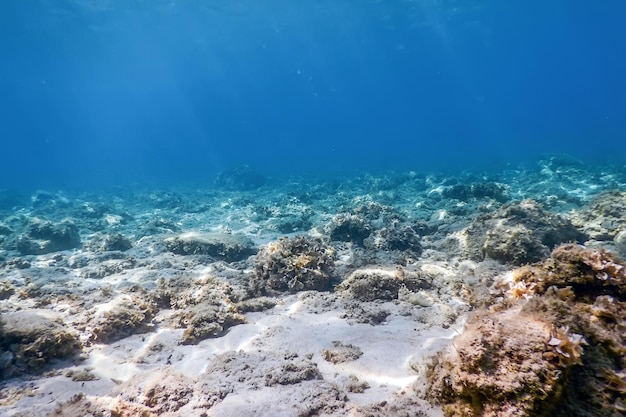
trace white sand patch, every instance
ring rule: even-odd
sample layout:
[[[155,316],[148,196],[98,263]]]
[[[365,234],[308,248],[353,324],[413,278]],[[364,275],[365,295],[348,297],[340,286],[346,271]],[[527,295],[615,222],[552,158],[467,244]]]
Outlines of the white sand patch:
[[[207,367],[198,364],[210,362],[211,356],[233,351],[240,352],[276,354],[296,353],[300,358],[310,354],[326,381],[340,381],[352,375],[369,384],[370,388],[362,394],[350,394],[350,402],[364,404],[385,400],[393,393],[407,389],[421,377],[419,370],[431,356],[449,343],[462,327],[462,323],[447,329],[420,324],[408,317],[392,314],[386,323],[378,326],[358,323],[351,324],[340,317],[341,312],[335,311],[316,313],[306,308],[306,302],[294,295],[287,298],[283,304],[266,313],[248,314],[249,323],[234,327],[223,337],[202,342],[179,362],[173,364],[177,370],[190,377],[200,377]],[[354,361],[336,364],[325,361],[322,356],[323,350],[332,348],[334,341],[353,345],[363,350],[363,355]],[[249,398],[240,391],[237,401],[253,401],[255,393],[251,392]],[[384,305],[390,309],[398,308],[392,302]]]

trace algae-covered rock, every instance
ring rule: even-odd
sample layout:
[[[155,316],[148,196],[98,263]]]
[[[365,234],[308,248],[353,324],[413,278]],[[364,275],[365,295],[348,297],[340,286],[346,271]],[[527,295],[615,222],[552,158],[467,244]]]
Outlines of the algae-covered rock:
[[[356,299],[360,301],[389,300],[397,299],[400,287],[403,283],[401,274],[395,269],[371,268],[357,270],[350,274],[341,284],[336,287],[337,291]]]
[[[132,295],[122,295],[106,304],[96,307],[88,313],[88,317],[92,317],[88,324],[88,328],[91,334],[91,340],[98,343],[110,343],[136,333],[144,332],[149,329],[149,325],[157,310],[156,306],[152,300],[134,294]]]
[[[103,252],[114,251],[125,251],[131,249],[133,246],[132,242],[127,237],[120,233],[116,233],[112,234],[109,234],[97,236],[92,239],[89,243],[85,245],[86,248],[91,250]]]
[[[355,270],[338,285],[334,289],[345,296],[353,298],[360,301],[369,301],[382,300],[386,301],[398,299],[401,288],[405,288],[405,291],[411,292],[431,287],[431,283],[421,274],[399,268],[379,267],[373,266]]]
[[[272,371],[266,374],[265,386],[273,386],[277,384],[282,385],[290,385],[297,384],[303,381],[307,381],[317,379],[323,379],[323,378],[315,363],[309,360],[296,360],[285,364],[279,368]]]
[[[372,231],[372,228],[368,221],[363,218],[362,216],[353,214],[339,214],[333,218],[331,222],[327,227],[330,238],[333,241],[339,241],[352,242],[356,244],[363,245],[364,240],[369,237]]]
[[[432,384],[430,392],[442,405],[447,416],[500,416],[504,415],[533,416],[536,409],[536,403],[546,399],[558,389],[557,384],[560,373],[559,367],[544,359],[544,353],[549,352],[550,329],[545,321],[521,314],[519,307],[496,314],[481,313],[474,316],[467,324],[464,330],[453,342],[453,347],[441,357],[431,377]]]
[[[504,184],[492,182],[476,182],[468,184],[458,184],[446,187],[441,194],[447,198],[454,198],[466,202],[477,199],[489,198],[501,202],[506,202],[508,199],[508,187]]]
[[[25,373],[32,373],[41,372],[45,366],[57,359],[67,358],[77,353],[80,349],[81,345],[76,335],[65,326],[60,316],[48,310],[33,309],[3,314],[0,320],[0,375],[5,378]]]
[[[7,236],[13,233],[14,231],[7,225],[3,222],[0,221],[0,236]]]
[[[247,165],[236,167],[219,173],[215,181],[215,185],[223,189],[231,191],[241,191],[254,190],[264,186],[267,182],[267,178],[262,174],[253,170]]]
[[[334,364],[342,363],[356,360],[357,359],[362,356],[363,353],[361,349],[351,344],[344,344],[338,341],[332,341],[333,347],[334,348],[326,349],[322,352],[322,357],[327,361]]]
[[[294,292],[306,290],[323,290],[328,289],[334,263],[335,253],[332,247],[325,244],[319,239],[309,239],[302,236],[291,238],[284,238],[269,244],[256,255],[254,272],[250,281],[253,292],[262,294],[267,291],[285,291]]]
[[[15,292],[15,288],[9,281],[5,279],[6,280],[0,280],[0,300],[4,300],[12,296]]]
[[[478,217],[464,232],[465,240],[463,249],[469,258],[476,261],[481,261],[488,257],[508,264],[517,265],[535,262],[549,256],[551,250],[560,243],[573,242],[583,242],[587,237],[574,227],[571,222],[563,217],[546,211],[537,202],[530,200],[525,200],[521,202],[506,205],[495,212]]]
[[[218,299],[216,300],[206,300],[199,304],[191,307],[184,310],[179,319],[180,326],[186,328],[183,334],[182,344],[194,344],[206,339],[221,336],[231,327],[240,324],[246,323],[245,317],[239,312],[234,304],[226,303]]]
[[[438,358],[430,377],[432,397],[444,406],[446,416],[553,416],[610,417],[621,416],[626,410],[626,296],[625,264],[606,252],[586,249],[577,245],[570,244],[557,247],[549,259],[535,265],[521,268],[499,277],[493,290],[502,295],[503,301],[487,310],[479,310],[468,320],[465,330],[453,341],[453,346]]]
[[[368,249],[388,251],[400,251],[407,252],[413,256],[419,256],[422,252],[422,247],[420,241],[420,236],[413,226],[408,224],[404,224],[392,223],[390,226],[382,228],[373,233],[365,239],[364,244]]]
[[[597,195],[594,199],[588,206],[572,215],[572,223],[583,230],[591,239],[598,240],[612,240],[622,231],[626,230],[626,192],[614,190]]]
[[[50,221],[34,218],[28,224],[24,233],[17,239],[16,248],[22,255],[36,255],[76,248],[80,247],[81,243],[78,228],[73,222],[66,220],[56,224]]]
[[[230,262],[238,261],[246,258],[250,255],[254,253],[253,242],[245,237],[240,235],[221,233],[206,233],[192,232],[179,235],[165,240],[165,245],[168,250],[174,253],[184,255],[206,255]]]
[[[566,244],[555,248],[550,258],[539,264],[520,269],[516,273],[516,280],[537,285],[536,292],[542,293],[552,286],[560,288],[571,287],[574,293],[580,297],[587,296],[593,297],[603,294],[609,294],[621,297],[626,296],[626,267],[623,262],[608,252],[601,250],[590,250],[576,244]]]
[[[156,297],[159,304],[176,311],[173,326],[185,329],[181,343],[186,344],[194,344],[206,339],[221,336],[231,327],[247,322],[240,308],[239,297],[232,286],[213,277],[202,277],[195,279],[184,276],[168,280],[160,280],[157,285]],[[268,304],[261,301],[258,307]]]

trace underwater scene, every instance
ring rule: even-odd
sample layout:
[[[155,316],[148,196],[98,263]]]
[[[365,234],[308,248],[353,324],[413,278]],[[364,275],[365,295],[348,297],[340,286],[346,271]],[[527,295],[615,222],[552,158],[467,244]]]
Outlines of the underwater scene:
[[[626,140],[626,2],[448,0],[2,0],[0,14],[0,417],[369,417],[626,416]]]

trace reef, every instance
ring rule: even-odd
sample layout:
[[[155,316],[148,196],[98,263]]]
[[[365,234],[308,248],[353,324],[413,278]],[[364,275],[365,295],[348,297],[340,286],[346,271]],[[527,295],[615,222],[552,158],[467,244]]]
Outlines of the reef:
[[[40,416],[274,416],[278,415],[363,416],[615,416],[624,414],[625,265],[620,259],[626,245],[624,216],[626,173],[623,167],[591,166],[553,156],[536,164],[499,172],[455,173],[390,172],[333,177],[269,178],[243,167],[223,172],[213,184],[151,188],[137,184],[103,190],[0,191],[0,415],[11,417]]]

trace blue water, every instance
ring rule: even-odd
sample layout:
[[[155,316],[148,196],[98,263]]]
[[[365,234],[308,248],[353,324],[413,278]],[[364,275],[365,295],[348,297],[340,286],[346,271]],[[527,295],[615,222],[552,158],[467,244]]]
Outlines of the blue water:
[[[218,172],[244,163],[268,175],[391,169],[487,169],[532,160],[545,153],[560,152],[593,162],[624,162],[626,147],[626,5],[625,1],[507,1],[367,0],[1,0],[0,5],[0,187],[40,187],[141,182],[212,181]]]

